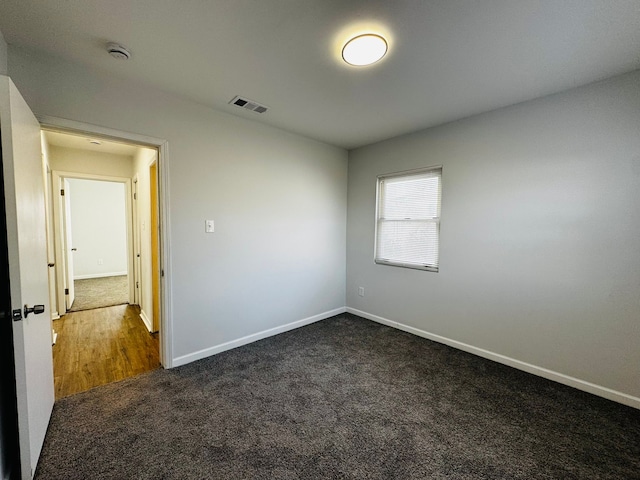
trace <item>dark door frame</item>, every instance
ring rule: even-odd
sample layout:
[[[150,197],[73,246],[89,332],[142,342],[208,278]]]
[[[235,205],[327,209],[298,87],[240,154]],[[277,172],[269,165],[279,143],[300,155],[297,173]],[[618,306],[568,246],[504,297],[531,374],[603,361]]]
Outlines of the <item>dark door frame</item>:
[[[9,266],[7,236],[6,211],[2,150],[0,144],[0,361],[3,367],[0,383],[0,418],[2,453],[2,465],[6,471],[0,471],[0,474],[12,479],[21,477],[20,467],[16,386],[13,333],[11,310],[11,302],[9,276]]]

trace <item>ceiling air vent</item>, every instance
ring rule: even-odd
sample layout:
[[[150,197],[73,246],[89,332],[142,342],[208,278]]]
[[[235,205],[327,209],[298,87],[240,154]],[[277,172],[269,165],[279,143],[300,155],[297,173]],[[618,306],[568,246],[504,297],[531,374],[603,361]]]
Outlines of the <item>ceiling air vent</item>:
[[[267,111],[268,107],[260,104],[252,100],[238,96],[235,96],[229,103],[236,106],[258,113],[263,113]]]

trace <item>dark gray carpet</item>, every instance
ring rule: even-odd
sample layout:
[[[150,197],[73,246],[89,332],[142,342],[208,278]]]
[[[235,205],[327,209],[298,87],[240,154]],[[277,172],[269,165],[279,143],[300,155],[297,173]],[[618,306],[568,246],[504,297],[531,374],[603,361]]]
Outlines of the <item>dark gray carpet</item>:
[[[640,479],[640,411],[636,410],[351,315],[345,314],[171,370],[159,370],[57,401],[36,475],[38,479],[552,479]]]
[[[125,275],[76,280],[74,281],[75,299],[69,311],[73,312],[104,307],[124,304],[128,303],[129,295],[128,277]]]

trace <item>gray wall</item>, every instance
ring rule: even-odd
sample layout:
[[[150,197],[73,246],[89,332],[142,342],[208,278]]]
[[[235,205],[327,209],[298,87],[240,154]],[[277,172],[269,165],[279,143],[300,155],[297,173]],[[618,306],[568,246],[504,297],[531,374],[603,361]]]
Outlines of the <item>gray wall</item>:
[[[8,47],[6,42],[1,31],[0,32],[0,75],[8,75]]]
[[[348,228],[346,233],[346,151],[201,106],[103,73],[9,47],[10,74],[35,112],[169,139],[174,325],[174,356],[186,359],[226,342],[335,309],[345,304],[345,238],[347,234],[347,306],[529,365],[539,373],[548,370],[636,400],[640,397],[638,322],[640,307],[640,257],[637,253],[640,230],[640,135],[640,72],[355,150],[349,156]],[[373,242],[376,174],[440,164],[444,167],[440,274],[373,264]],[[203,229],[205,218],[216,219],[216,234],[206,235]],[[357,295],[358,285],[366,288],[365,298]]]
[[[348,197],[347,306],[467,345],[523,362],[567,376],[602,387],[634,397],[640,397],[640,253],[640,71],[595,84],[350,151]],[[434,165],[443,165],[440,274],[373,264],[376,175]],[[358,286],[365,286],[365,297],[357,296]]]
[[[28,51],[9,48],[9,66],[12,78],[34,112],[103,126],[168,140],[170,188],[171,275],[173,315],[173,358],[182,363],[213,353],[221,344],[345,307],[347,151],[225,113],[97,71]],[[204,232],[205,219],[215,219],[216,232],[210,235]]]

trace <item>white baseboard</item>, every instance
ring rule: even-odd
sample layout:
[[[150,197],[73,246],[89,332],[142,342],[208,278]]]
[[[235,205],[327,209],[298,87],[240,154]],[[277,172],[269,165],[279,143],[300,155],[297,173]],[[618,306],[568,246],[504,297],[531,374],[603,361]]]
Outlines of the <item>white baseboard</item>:
[[[58,312],[56,311],[52,312],[51,313],[51,318],[52,320],[56,320],[60,318],[60,316]]]
[[[234,340],[173,359],[172,366],[176,367],[235,348],[269,337],[307,325],[346,312],[346,307],[342,307],[322,313],[310,317],[277,327],[266,330]]]
[[[640,410],[640,398],[586,381],[499,354],[487,350],[434,334],[356,309],[347,306],[346,311],[364,318],[449,346],[538,376],[617,402]]]
[[[124,276],[128,275],[128,274],[127,270],[123,272],[116,272],[102,273],[92,274],[80,275],[74,276],[74,280],[78,280],[96,278],[108,277],[117,276]]]
[[[141,309],[140,312],[140,316],[149,332],[152,332],[152,323],[151,321],[144,310]]]

